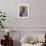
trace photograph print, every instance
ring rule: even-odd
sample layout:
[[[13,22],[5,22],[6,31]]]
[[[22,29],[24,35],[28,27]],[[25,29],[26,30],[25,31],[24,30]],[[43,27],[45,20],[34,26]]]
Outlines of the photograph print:
[[[29,4],[18,4],[18,18],[29,18]]]

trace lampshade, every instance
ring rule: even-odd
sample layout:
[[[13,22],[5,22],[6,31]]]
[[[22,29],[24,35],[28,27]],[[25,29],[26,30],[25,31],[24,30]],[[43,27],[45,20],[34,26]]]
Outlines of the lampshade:
[[[11,31],[9,29],[5,29],[5,32],[8,33]]]

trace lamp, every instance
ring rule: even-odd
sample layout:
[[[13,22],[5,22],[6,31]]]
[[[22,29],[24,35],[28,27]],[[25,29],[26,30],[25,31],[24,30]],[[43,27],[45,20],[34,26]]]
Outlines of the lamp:
[[[5,32],[8,33],[9,33],[9,29],[5,29]]]
[[[9,31],[10,33],[9,29],[5,29],[5,33],[6,31],[8,38],[9,36]]]

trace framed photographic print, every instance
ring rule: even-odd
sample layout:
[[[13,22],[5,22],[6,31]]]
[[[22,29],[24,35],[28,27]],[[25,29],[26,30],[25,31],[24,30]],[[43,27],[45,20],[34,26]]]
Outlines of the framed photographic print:
[[[29,18],[29,4],[18,4],[18,18]]]

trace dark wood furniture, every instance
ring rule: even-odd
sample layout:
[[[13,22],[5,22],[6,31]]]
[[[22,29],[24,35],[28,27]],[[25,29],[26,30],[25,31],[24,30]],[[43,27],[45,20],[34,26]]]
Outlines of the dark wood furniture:
[[[9,33],[7,33],[7,36],[5,35],[4,34],[5,40],[2,39],[1,42],[2,45],[5,46],[13,46],[13,40],[9,37]]]
[[[46,46],[46,33],[45,36],[45,42],[40,46]]]

